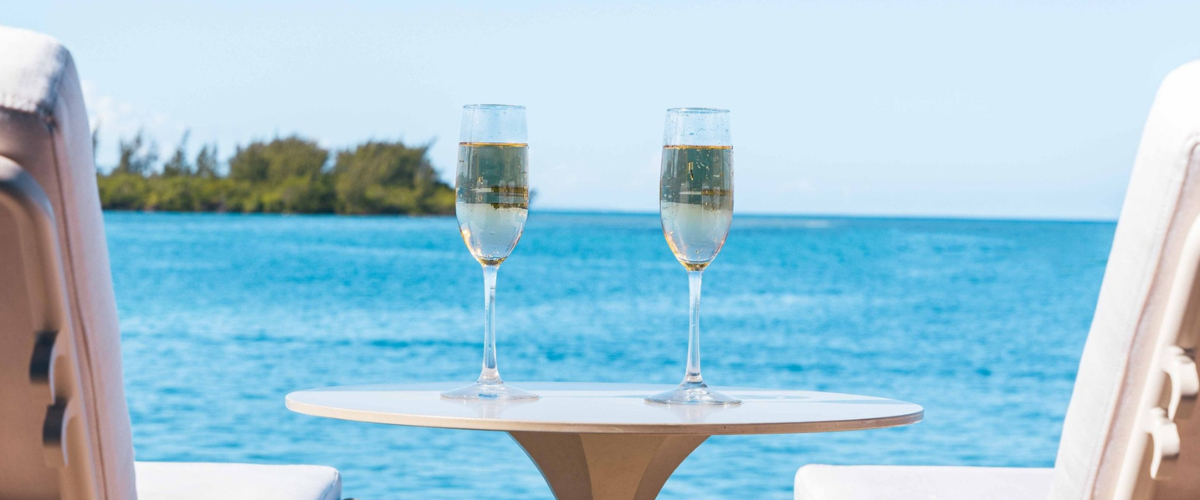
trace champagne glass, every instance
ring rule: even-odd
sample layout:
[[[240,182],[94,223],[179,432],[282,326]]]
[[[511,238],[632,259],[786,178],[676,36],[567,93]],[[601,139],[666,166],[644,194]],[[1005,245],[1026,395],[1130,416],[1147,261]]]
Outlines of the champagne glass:
[[[497,368],[494,307],[497,271],[500,265],[510,254],[520,238],[527,216],[529,198],[528,179],[527,132],[524,106],[502,105],[466,105],[463,110],[456,179],[456,215],[461,235],[467,247],[483,268],[485,305],[484,312],[484,349],[481,375],[474,384],[442,393],[443,398],[473,400],[525,400],[539,398],[530,392],[507,385],[502,380]]]
[[[675,108],[667,111],[660,179],[660,217],[666,241],[681,264],[687,269],[690,292],[690,325],[686,374],[681,384],[673,390],[645,398],[651,403],[694,405],[737,405],[740,400],[709,389],[701,376],[699,335],[700,331],[699,313],[702,273],[715,258],[724,244],[732,221],[733,203],[733,161],[728,110],[701,108]]]

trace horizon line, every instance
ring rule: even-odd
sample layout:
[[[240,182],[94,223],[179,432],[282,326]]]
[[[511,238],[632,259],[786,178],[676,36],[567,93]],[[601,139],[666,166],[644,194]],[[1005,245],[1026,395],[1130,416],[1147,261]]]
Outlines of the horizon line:
[[[1073,223],[1106,224],[1118,223],[1118,219],[1083,217],[981,215],[883,214],[792,213],[755,212],[745,213],[734,212],[734,217],[822,219],[858,219],[943,221],[966,222],[970,221],[989,222]],[[323,213],[266,213],[216,212],[206,211],[194,212],[103,209],[103,213],[187,214],[208,214],[244,216],[278,216],[355,217],[452,217],[452,214],[345,214]],[[530,208],[531,212],[552,214],[579,215],[654,216],[659,212],[612,209]]]
[[[917,214],[870,214],[806,213],[755,212],[739,213],[735,211],[734,216],[790,218],[798,218],[863,219],[884,219],[966,221],[1014,222],[1068,222],[1091,223],[1115,223],[1119,220],[1115,218],[1044,216],[977,215]],[[593,215],[658,215],[658,212],[611,209],[576,209],[554,208],[538,208],[536,212],[549,213]]]

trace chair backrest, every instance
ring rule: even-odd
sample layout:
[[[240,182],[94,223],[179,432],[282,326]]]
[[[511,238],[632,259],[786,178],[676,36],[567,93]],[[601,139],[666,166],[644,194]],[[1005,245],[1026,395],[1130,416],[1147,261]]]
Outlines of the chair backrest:
[[[123,388],[118,327],[102,218],[97,191],[90,133],[78,76],[69,52],[53,39],[28,31],[0,26],[0,451],[0,498],[121,500],[136,498],[130,423]]]
[[[1092,326],[1085,347],[1059,448],[1052,498],[1056,500],[1107,499],[1191,499],[1200,496],[1200,418],[1187,418],[1195,401],[1197,371],[1194,362],[1197,329],[1200,325],[1200,288],[1193,294],[1200,266],[1200,148],[1200,62],[1192,62],[1172,72],[1162,84],[1148,119],[1116,232]]]

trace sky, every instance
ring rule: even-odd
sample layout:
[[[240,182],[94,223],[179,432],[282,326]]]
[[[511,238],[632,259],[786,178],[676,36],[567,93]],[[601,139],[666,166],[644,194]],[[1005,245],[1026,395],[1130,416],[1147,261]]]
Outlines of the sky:
[[[1144,123],[1159,83],[1174,68],[1200,56],[1194,20],[1200,18],[1200,1],[757,1],[405,2],[213,1],[201,3],[133,1],[85,2],[0,0],[0,22],[57,36],[72,52],[82,78],[89,113],[101,132],[100,165],[115,163],[117,140],[144,128],[167,155],[188,129],[192,155],[201,142],[217,142],[224,157],[249,140],[299,134],[335,150],[374,138],[433,144],[429,156],[443,178],[452,183],[461,106],[472,102],[527,105],[534,209],[655,212],[664,110],[674,106],[721,107],[732,110],[737,213],[1085,219],[1116,219]]]

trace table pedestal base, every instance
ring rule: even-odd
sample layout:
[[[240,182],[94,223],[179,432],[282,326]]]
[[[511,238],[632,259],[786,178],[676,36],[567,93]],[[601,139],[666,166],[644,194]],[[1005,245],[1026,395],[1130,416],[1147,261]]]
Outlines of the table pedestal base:
[[[626,434],[529,432],[509,432],[537,465],[558,500],[654,500],[665,482],[681,462],[709,436],[702,435]]]

